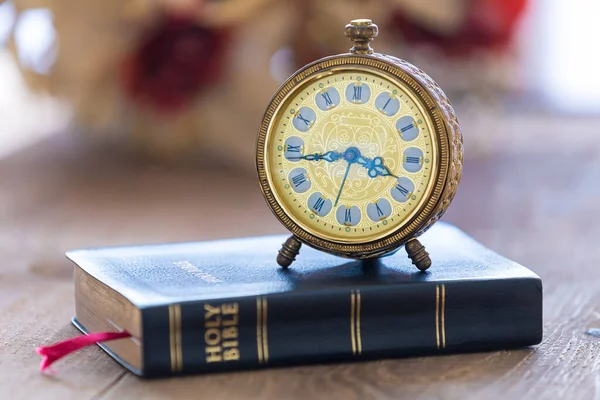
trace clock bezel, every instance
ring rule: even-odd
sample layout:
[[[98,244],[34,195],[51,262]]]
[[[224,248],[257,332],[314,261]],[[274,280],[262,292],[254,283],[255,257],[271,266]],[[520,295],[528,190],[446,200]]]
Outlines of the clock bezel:
[[[348,53],[323,58],[305,66],[290,77],[275,93],[269,104],[262,120],[257,139],[257,154],[256,163],[261,189],[269,206],[279,221],[303,243],[329,253],[352,258],[366,258],[385,254],[391,252],[422,233],[441,216],[451,201],[462,171],[462,140],[455,115],[445,96],[437,84],[419,70],[408,72],[409,67],[416,68],[402,60],[379,54],[361,55]],[[438,151],[438,164],[429,195],[410,219],[383,237],[361,243],[344,243],[323,238],[320,234],[300,225],[286,212],[284,207],[277,199],[266,169],[266,152],[267,136],[272,130],[277,117],[277,112],[291,93],[299,86],[333,69],[345,70],[349,68],[374,70],[379,73],[399,81],[411,90],[411,94],[424,105],[424,109],[432,123],[435,133],[434,137]],[[456,141],[460,142],[460,154],[456,154]],[[457,163],[460,167],[457,172]]]

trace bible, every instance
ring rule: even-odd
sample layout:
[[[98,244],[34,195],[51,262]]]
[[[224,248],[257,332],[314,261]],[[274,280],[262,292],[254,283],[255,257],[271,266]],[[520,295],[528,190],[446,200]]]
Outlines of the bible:
[[[83,332],[127,332],[130,336],[98,344],[112,357],[135,374],[151,377],[257,368],[298,364],[350,361],[418,355],[430,355],[515,348],[538,344],[542,337],[542,286],[540,278],[528,269],[489,250],[452,225],[439,222],[421,237],[430,254],[433,266],[426,272],[417,271],[403,252],[373,260],[354,261],[326,254],[304,246],[298,260],[287,271],[276,264],[277,251],[286,236],[269,236],[200,242],[105,248],[69,251],[66,256],[75,263],[75,316],[72,322]]]

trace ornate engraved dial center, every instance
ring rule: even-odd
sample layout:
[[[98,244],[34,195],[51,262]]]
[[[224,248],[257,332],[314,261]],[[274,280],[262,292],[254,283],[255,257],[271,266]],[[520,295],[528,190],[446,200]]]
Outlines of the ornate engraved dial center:
[[[346,168],[346,162],[355,162],[359,155],[372,159],[379,156],[383,158],[385,165],[391,170],[398,168],[399,152],[401,145],[399,136],[395,134],[395,129],[392,123],[368,107],[351,104],[333,111],[327,117],[316,123],[314,129],[315,133],[307,144],[307,150],[324,153],[331,150],[344,153],[344,159],[334,163],[311,163],[308,167],[314,177],[317,185],[331,198],[335,198]],[[394,179],[382,180],[376,180],[369,177],[367,169],[358,166],[350,169],[347,178],[343,201],[374,201],[379,192],[386,187],[391,187]]]

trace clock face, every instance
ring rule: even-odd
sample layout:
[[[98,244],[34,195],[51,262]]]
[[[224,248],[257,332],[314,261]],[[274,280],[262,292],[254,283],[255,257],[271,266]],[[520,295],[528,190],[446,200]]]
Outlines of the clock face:
[[[362,243],[381,238],[405,226],[415,215],[426,201],[433,189],[438,163],[438,151],[434,135],[434,126],[423,105],[402,82],[388,75],[366,69],[344,69],[320,75],[295,88],[287,97],[276,112],[267,134],[265,152],[265,164],[267,176],[276,199],[288,216],[303,229],[323,239],[343,243]]]

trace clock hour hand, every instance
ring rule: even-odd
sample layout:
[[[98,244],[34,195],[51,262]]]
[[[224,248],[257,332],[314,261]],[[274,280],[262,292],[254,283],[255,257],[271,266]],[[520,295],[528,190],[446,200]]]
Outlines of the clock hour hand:
[[[368,170],[369,177],[374,178],[378,176],[392,176],[398,178],[396,175],[392,174],[390,170],[383,164],[383,157],[375,157],[372,159],[360,155],[357,159],[357,163]]]

